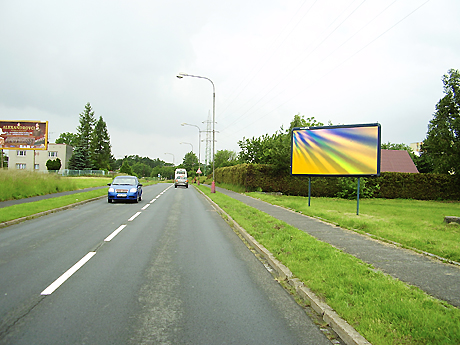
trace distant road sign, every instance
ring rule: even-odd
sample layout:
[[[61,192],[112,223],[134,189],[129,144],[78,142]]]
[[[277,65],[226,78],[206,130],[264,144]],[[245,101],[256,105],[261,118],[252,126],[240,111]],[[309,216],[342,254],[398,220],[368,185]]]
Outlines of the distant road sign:
[[[202,174],[202,172],[199,168],[196,173],[198,174]]]

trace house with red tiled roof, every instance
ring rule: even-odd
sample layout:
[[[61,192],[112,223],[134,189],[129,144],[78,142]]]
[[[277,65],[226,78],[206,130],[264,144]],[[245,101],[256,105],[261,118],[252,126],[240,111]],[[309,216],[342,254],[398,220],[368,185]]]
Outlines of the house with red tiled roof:
[[[381,149],[381,159],[380,172],[395,172],[414,173],[418,173],[418,170],[409,154],[406,150],[391,150]]]

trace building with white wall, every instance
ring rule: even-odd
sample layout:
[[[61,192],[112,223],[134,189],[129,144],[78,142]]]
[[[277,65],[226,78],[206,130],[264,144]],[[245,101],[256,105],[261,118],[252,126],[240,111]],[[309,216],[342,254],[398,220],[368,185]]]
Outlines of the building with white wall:
[[[42,171],[47,171],[46,163],[49,159],[53,160],[57,158],[61,159],[61,170],[68,168],[68,164],[73,152],[73,147],[66,144],[58,144],[50,143],[47,150],[9,150],[8,154],[9,158],[8,163],[8,167],[10,170],[15,169]]]

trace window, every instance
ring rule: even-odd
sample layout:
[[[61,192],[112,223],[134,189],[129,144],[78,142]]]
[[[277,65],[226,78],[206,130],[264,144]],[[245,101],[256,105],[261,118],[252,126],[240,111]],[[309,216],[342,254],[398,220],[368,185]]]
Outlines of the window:
[[[17,152],[17,156],[26,156],[26,151],[24,150],[18,150]]]
[[[35,164],[34,167],[35,170],[39,170],[39,164]]]
[[[57,157],[58,156],[58,152],[56,151],[49,151],[48,154],[49,152],[49,157]]]
[[[26,169],[26,164],[24,163],[17,163],[16,165],[16,169],[18,169],[22,170]]]

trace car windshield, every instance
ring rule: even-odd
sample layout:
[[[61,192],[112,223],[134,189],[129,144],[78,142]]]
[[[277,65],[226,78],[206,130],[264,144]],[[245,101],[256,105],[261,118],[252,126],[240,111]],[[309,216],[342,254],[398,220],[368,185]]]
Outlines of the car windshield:
[[[122,178],[115,178],[112,184],[115,185],[132,185],[136,184],[136,180],[134,178],[124,177]]]

